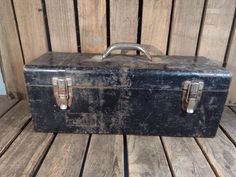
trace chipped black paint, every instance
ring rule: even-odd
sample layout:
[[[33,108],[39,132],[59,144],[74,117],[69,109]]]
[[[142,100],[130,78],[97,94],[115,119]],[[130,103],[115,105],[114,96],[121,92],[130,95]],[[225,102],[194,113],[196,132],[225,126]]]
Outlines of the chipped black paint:
[[[203,57],[154,57],[152,62],[146,60],[141,56],[112,56],[101,62],[101,56],[95,55],[83,55],[72,53],[49,53],[40,57],[40,58],[25,66],[25,75],[34,124],[37,131],[56,132],[99,133],[157,135],[178,136],[200,136],[211,137],[215,135],[223,110],[231,77],[230,73],[226,69],[211,61]],[[201,101],[200,101],[196,110],[193,114],[188,114],[181,109],[182,82],[194,79],[199,79],[203,80],[205,84]],[[68,77],[72,78],[73,84],[73,95],[72,106],[65,111],[59,109],[53,96],[51,80],[53,76],[62,77]]]

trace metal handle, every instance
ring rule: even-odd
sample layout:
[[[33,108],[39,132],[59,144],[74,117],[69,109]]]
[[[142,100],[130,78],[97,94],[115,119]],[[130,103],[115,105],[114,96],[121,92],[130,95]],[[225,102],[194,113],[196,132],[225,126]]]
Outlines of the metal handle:
[[[115,43],[113,44],[107,48],[102,57],[102,60],[108,56],[113,50],[137,50],[143,53],[144,53],[148,60],[152,61],[152,59],[150,55],[140,44],[132,43]]]

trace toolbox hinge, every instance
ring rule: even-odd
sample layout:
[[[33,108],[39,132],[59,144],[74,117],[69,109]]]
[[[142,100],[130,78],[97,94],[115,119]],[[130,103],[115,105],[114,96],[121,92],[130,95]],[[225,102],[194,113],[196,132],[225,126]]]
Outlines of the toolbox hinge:
[[[63,78],[53,77],[52,80],[53,90],[57,105],[59,106],[61,110],[64,110],[71,106],[73,94],[72,96],[72,79],[70,78]]]
[[[194,113],[195,110],[197,106],[199,101],[200,101],[202,95],[202,91],[204,86],[204,82],[199,80],[188,81],[188,80],[183,83],[182,103],[182,107],[184,111],[185,109],[187,113]]]

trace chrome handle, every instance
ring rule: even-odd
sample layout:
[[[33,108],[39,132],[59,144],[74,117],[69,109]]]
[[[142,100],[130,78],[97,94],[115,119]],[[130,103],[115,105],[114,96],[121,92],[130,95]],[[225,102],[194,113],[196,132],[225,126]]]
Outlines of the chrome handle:
[[[106,58],[113,50],[137,50],[143,53],[144,53],[144,54],[147,58],[148,60],[152,61],[152,59],[150,55],[140,44],[132,43],[115,43],[113,44],[107,48],[102,57],[102,60]]]

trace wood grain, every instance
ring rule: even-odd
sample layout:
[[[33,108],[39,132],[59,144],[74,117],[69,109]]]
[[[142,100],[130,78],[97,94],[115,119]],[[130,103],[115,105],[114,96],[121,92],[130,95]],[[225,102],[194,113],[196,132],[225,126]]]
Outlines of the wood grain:
[[[16,105],[17,99],[10,99],[6,96],[0,96],[0,119],[4,113],[5,114],[15,103]]]
[[[168,55],[195,55],[196,48],[197,44],[201,21],[202,13],[203,12],[204,0],[193,0],[189,1],[183,0],[177,0],[179,1],[175,1],[173,14],[171,31],[170,36],[169,51]]]
[[[141,44],[145,46],[148,50],[150,54],[155,55],[161,55],[161,54],[165,55],[166,53],[167,48],[167,44],[169,29],[170,17],[172,4],[172,0],[158,0],[160,1],[152,0],[144,0],[143,3],[142,25],[141,42]]]
[[[89,135],[67,134],[58,134],[51,147],[44,161],[37,174],[37,176],[41,177],[49,176],[54,177],[61,177],[65,176],[68,177],[79,176],[83,159],[83,158],[86,148],[89,136]]]
[[[225,52],[232,23],[234,15],[234,13],[236,2],[235,0],[208,0],[206,13],[203,26],[203,31],[202,31],[200,43],[198,55],[204,56],[217,60],[222,63],[223,63]]]
[[[228,134],[232,139],[235,145],[236,145],[236,114],[231,110],[227,107],[225,107],[222,117],[220,124],[223,128]]]
[[[46,34],[44,20],[43,12],[42,7],[41,0],[13,0],[14,4],[18,25],[21,41],[25,60],[26,64],[30,62],[34,59],[47,52],[48,48]]]
[[[168,137],[163,137],[163,142],[169,158],[175,175],[177,177],[211,177],[215,176],[214,173],[208,163],[197,144],[193,138]]]
[[[22,129],[22,128],[25,124],[29,120],[31,116],[28,109],[28,104],[25,102],[27,101],[21,101],[16,105],[9,111],[0,119],[0,157],[12,141],[19,133]]]
[[[32,121],[17,138],[10,147],[3,155],[0,159],[0,176],[3,177],[10,177],[8,176],[15,177],[32,176],[39,163],[50,144],[53,138],[53,134],[42,133],[36,132],[33,129]]]
[[[128,150],[128,158],[129,176],[132,177],[154,176],[160,176],[171,177],[170,169],[169,169],[168,165],[160,139],[159,135],[154,137],[152,136],[128,136],[127,138]]]
[[[106,1],[104,0],[88,0],[84,1],[78,0],[78,4],[79,24],[80,31],[81,47],[81,52],[86,53],[103,53],[105,50],[107,46],[106,27]]]
[[[12,97],[24,97],[26,90],[24,79],[23,70],[23,57],[21,51],[20,44],[17,32],[11,1],[7,0],[1,0],[0,3],[0,57],[2,69],[3,74],[6,86],[7,93]]]
[[[74,7],[73,0],[66,0],[68,1],[62,0],[46,0],[46,5],[48,21],[50,36],[52,48],[52,51],[61,52],[77,52],[77,44],[76,31],[75,22]]]
[[[131,0],[127,1],[119,0],[110,0],[110,42],[111,44],[121,42],[126,42],[137,43],[137,39],[138,19],[138,0]],[[135,52],[130,51],[132,52],[126,52],[130,54],[135,54]],[[113,53],[121,53],[117,51],[116,51]]]
[[[231,72],[233,77],[232,78],[230,87],[226,104],[236,106],[236,91],[235,93],[236,87],[236,17],[234,20],[234,25],[232,33],[231,45],[229,47],[229,52],[227,60],[227,66],[226,66]]]
[[[84,169],[83,176],[84,177],[89,177],[93,176],[93,177],[97,176],[110,177],[112,176],[121,177],[124,175],[124,168],[123,147],[123,136],[121,135],[92,135],[92,136],[87,157]]]
[[[196,138],[199,143],[205,154],[214,168],[216,172],[219,176],[226,177],[231,177],[236,176],[236,150],[235,146],[234,146],[223,132],[219,129],[218,130],[215,138]]]

